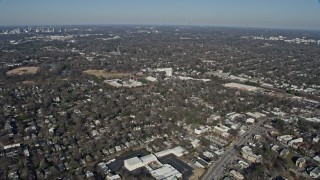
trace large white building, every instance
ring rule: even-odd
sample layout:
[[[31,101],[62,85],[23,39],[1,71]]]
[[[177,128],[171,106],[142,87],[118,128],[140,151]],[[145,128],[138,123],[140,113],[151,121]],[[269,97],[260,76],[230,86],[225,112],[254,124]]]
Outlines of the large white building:
[[[207,132],[212,128],[208,126],[200,126],[196,128],[195,129],[195,134],[198,134],[199,135],[203,133]]]
[[[145,156],[140,158],[140,159],[144,165],[150,164],[149,163],[154,161],[158,161],[157,157],[153,154],[149,154],[151,155],[147,155]]]
[[[154,71],[161,72],[165,72],[167,77],[172,77],[173,69],[171,68],[158,68]]]
[[[149,76],[145,79],[152,82],[158,81],[157,80],[157,78],[150,76]]]
[[[20,147],[22,145],[19,143],[15,144],[13,144],[4,146],[3,149],[6,150],[8,149]]]
[[[172,166],[168,164],[162,164],[162,163],[158,161],[157,157],[162,157],[169,154],[173,154],[179,157],[187,153],[188,153],[187,150],[180,146],[174,148],[158,152],[159,153],[151,154],[147,155],[140,158],[136,157],[131,158],[124,161],[124,166],[130,171],[132,171],[142,167],[146,167],[153,177],[158,180],[171,179],[181,179],[182,177],[182,173],[180,172]]]
[[[245,114],[254,118],[256,118],[265,117],[266,115],[262,113],[258,112],[253,112],[255,113],[249,112],[248,112]]]
[[[256,120],[252,118],[248,118],[247,120],[246,118],[246,123],[251,123],[252,125],[255,121]]]
[[[128,159],[124,161],[124,166],[130,171],[132,171],[139,168],[143,167],[144,165],[142,161],[142,160],[137,157],[133,157],[133,158]]]

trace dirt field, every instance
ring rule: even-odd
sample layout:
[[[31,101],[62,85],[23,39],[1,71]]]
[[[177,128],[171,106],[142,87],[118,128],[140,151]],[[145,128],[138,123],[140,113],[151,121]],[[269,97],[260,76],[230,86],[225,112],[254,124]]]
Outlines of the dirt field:
[[[5,73],[8,75],[21,75],[30,74],[34,74],[38,72],[39,68],[40,67],[20,67],[15,69],[14,69],[7,72]]]
[[[113,78],[119,78],[129,76],[132,74],[130,73],[125,73],[111,72],[107,72],[103,70],[94,70],[90,69],[83,72],[84,73],[90,75],[96,76],[97,77],[101,77],[106,79]]]
[[[193,174],[190,178],[190,180],[196,180],[200,179],[200,178],[205,171],[204,169],[198,168],[199,169],[195,169],[193,172]]]

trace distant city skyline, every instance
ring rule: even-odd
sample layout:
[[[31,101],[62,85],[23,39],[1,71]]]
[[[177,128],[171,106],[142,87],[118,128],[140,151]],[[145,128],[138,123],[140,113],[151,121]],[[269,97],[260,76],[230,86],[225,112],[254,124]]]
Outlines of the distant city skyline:
[[[96,25],[121,24],[142,24],[165,25],[194,25],[217,26],[248,27],[295,29],[301,29],[320,30],[320,0],[197,0],[125,0],[57,0],[53,1],[45,0],[0,0],[0,26],[23,25]]]

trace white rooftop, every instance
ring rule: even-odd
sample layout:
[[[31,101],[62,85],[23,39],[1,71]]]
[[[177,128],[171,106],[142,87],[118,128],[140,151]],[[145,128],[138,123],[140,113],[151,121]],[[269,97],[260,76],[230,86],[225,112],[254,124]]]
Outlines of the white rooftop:
[[[170,149],[169,149],[155,153],[155,154],[157,157],[161,157],[165,156],[169,154],[173,154],[177,156],[178,157],[182,156],[187,153],[189,152],[184,148],[180,146],[177,146],[177,147]]]
[[[182,174],[177,170],[175,168],[168,164],[165,164],[164,166],[158,169],[151,171],[152,176],[156,179],[162,180],[163,179],[169,179],[182,178]]]
[[[133,158],[128,159],[124,161],[124,166],[130,171],[132,171],[139,168],[144,166],[144,165],[141,160],[137,157],[133,157]]]
[[[247,112],[246,115],[256,118],[265,117],[266,115],[262,113],[258,112],[253,112],[255,113],[249,112]]]
[[[133,165],[138,164],[142,162],[138,157],[135,157],[131,158],[124,161],[129,165]]]
[[[248,118],[246,121],[246,123],[254,123],[256,121],[252,118]]]
[[[145,165],[153,161],[157,161],[157,157],[153,154],[149,154],[151,155],[147,155],[140,158],[141,160]]]
[[[152,82],[158,81],[157,80],[157,78],[150,76],[149,76],[145,79]]]
[[[122,178],[117,174],[118,175],[108,176],[107,175],[107,179],[110,180],[118,180]]]

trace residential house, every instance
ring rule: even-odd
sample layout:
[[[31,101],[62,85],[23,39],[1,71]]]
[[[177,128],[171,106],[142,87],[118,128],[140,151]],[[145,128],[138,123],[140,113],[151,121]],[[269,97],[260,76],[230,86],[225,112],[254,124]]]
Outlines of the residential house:
[[[262,161],[262,157],[261,155],[257,155],[253,153],[251,148],[248,146],[244,146],[241,151],[243,158],[251,162],[256,162],[254,163],[260,162]]]
[[[239,180],[243,180],[244,178],[244,177],[240,172],[233,170],[231,170],[230,173],[230,175],[234,177],[235,179]]]
[[[320,178],[320,167],[318,167],[314,169],[310,172],[310,177],[315,178]]]
[[[306,167],[307,163],[306,165],[306,159],[304,158],[298,158],[295,163],[295,164],[298,168],[302,168]]]

